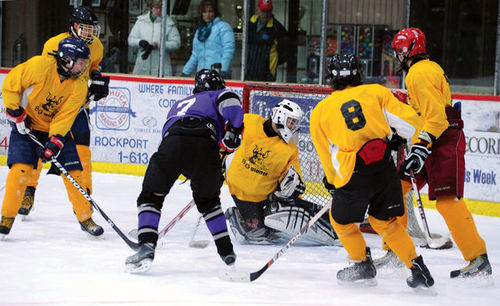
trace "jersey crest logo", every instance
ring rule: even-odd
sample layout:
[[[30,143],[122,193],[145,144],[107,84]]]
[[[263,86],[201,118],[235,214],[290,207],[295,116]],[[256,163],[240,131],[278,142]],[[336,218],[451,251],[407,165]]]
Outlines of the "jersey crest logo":
[[[253,155],[249,158],[243,158],[242,163],[244,164],[245,168],[250,170],[251,171],[261,175],[266,176],[268,175],[268,167],[264,164],[264,160],[269,157],[271,151],[267,150],[264,152],[263,148],[259,148],[256,144],[253,150]]]

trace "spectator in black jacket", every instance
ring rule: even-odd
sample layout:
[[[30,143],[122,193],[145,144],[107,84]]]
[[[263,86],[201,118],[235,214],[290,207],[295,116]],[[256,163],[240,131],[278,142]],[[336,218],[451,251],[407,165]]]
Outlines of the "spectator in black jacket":
[[[288,56],[287,52],[288,44],[288,34],[284,26],[275,19],[272,13],[273,7],[272,0],[258,0],[258,14],[253,15],[250,19],[248,30],[248,52],[246,74],[245,79],[259,81],[276,81],[276,74],[277,66],[286,62]]]

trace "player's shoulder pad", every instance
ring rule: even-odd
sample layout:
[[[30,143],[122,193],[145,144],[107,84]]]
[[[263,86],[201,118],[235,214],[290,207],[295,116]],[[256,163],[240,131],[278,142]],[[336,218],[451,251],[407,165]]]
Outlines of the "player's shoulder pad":
[[[239,96],[235,93],[231,91],[227,90],[225,90],[221,92],[218,97],[216,103],[218,105],[224,101],[230,101],[234,102],[237,101],[241,106],[241,100]]]

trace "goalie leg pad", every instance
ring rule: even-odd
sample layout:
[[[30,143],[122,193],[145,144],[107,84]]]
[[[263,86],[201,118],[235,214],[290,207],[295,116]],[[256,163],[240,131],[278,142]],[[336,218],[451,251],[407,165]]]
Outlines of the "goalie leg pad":
[[[266,226],[283,233],[282,237],[290,238],[293,237],[300,228],[312,218],[309,212],[300,207],[292,206],[285,206],[279,205],[276,210],[265,217],[264,223]],[[328,222],[320,218],[302,234],[302,237],[312,242],[322,245],[339,245],[340,243],[336,234]]]

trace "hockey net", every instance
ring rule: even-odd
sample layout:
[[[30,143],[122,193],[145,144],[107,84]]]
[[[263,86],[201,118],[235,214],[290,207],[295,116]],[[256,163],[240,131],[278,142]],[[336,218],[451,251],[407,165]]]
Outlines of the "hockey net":
[[[303,199],[317,204],[324,205],[331,199],[323,184],[324,172],[310,136],[309,129],[310,116],[313,109],[317,103],[331,94],[331,88],[324,86],[314,86],[262,84],[246,84],[243,89],[243,106],[245,113],[252,113],[261,115],[265,118],[269,118],[271,114],[271,110],[274,106],[285,98],[290,100],[298,104],[304,112],[304,117],[300,124],[300,131],[297,144],[299,151],[299,159],[303,180],[306,185],[306,190],[303,196]],[[412,237],[422,239],[424,236],[416,220],[413,205],[413,197],[412,192],[405,200],[408,211],[408,231]]]

